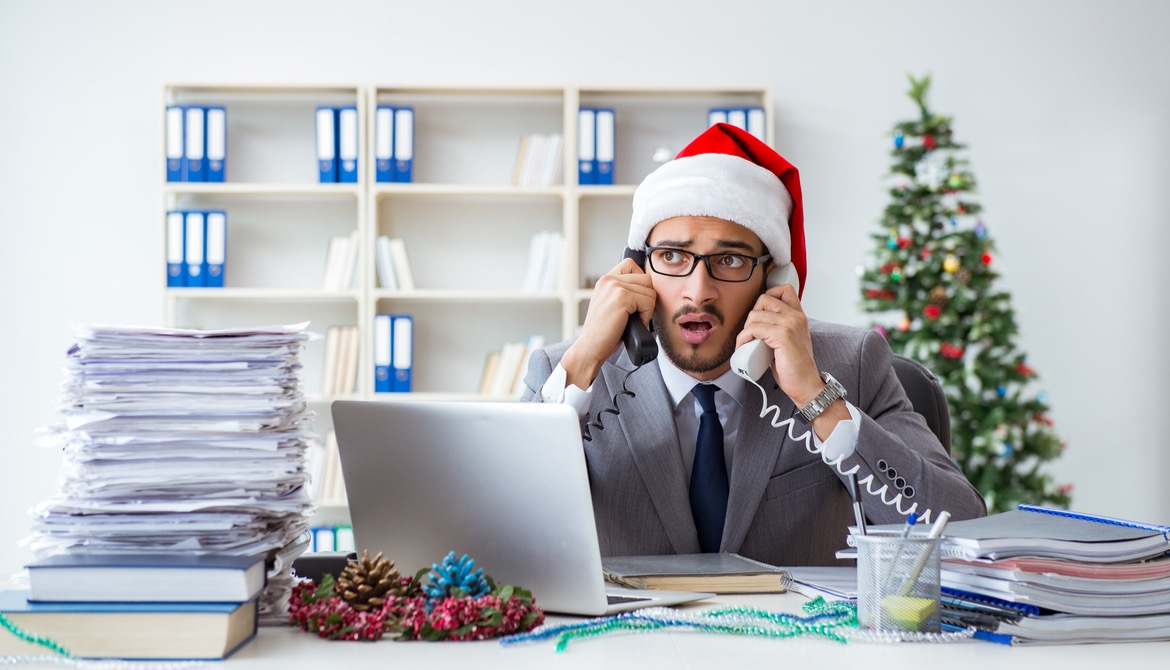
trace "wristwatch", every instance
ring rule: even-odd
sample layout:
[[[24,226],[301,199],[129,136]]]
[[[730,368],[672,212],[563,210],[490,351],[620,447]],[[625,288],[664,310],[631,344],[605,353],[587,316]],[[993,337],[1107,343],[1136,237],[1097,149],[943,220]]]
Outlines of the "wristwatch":
[[[822,413],[834,402],[838,399],[845,398],[847,394],[845,388],[833,377],[829,373],[822,371],[819,374],[826,385],[819,395],[797,413],[797,417],[805,424],[809,423]]]

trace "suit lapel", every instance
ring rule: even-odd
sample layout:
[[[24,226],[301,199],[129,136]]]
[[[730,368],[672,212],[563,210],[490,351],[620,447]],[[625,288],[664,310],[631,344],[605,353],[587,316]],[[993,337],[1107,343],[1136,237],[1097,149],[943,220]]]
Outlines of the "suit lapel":
[[[696,553],[700,550],[688,495],[689,489],[680,453],[680,447],[668,392],[656,364],[647,364],[629,376],[626,386],[636,397],[624,396],[618,400],[619,410],[638,404],[644,411],[619,413],[618,422],[621,427],[629,450],[650,495],[651,500],[676,553]],[[628,368],[603,366],[603,375],[610,393],[615,393],[622,388]],[[628,366],[630,362],[622,356],[619,363]]]
[[[730,496],[721,547],[722,551],[738,551],[753,521],[782,448],[791,449],[796,444],[789,441],[787,427],[773,428],[771,419],[776,414],[770,411],[766,418],[761,418],[761,397],[757,388],[750,384],[737,431],[736,444],[730,480]],[[769,406],[779,405],[781,417],[788,418],[795,414],[796,408],[790,399],[774,386],[771,376],[765,378]],[[796,425],[797,435],[807,428]]]

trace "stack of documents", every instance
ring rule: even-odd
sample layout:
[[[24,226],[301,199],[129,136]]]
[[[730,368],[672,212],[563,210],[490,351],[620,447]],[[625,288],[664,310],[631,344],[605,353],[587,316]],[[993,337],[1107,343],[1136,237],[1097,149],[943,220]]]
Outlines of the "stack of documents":
[[[1010,643],[1073,643],[1170,639],[1170,531],[1170,527],[1144,524],[1024,505],[1018,510],[948,525],[941,576],[944,593],[944,618],[951,623],[973,626],[997,635]]]
[[[269,564],[268,585],[259,601],[262,620],[284,617],[291,586],[291,560],[307,547],[307,517],[312,505],[306,491],[307,410],[300,382],[300,356],[308,336],[303,325],[213,331],[97,326],[81,330],[67,356],[64,395],[52,442],[64,451],[59,494],[37,507],[30,546],[38,557],[69,553],[156,553],[267,555]]]

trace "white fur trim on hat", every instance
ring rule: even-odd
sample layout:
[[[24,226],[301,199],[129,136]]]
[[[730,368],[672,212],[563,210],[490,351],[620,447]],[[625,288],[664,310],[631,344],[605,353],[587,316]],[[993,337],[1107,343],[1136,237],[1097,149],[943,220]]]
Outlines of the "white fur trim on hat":
[[[706,216],[732,221],[750,230],[758,236],[777,264],[784,265],[791,262],[791,242],[789,218],[793,205],[791,195],[773,172],[746,159],[726,154],[708,153],[676,159],[664,164],[645,178],[634,194],[628,248],[644,249],[651,230],[659,222],[676,216]]]

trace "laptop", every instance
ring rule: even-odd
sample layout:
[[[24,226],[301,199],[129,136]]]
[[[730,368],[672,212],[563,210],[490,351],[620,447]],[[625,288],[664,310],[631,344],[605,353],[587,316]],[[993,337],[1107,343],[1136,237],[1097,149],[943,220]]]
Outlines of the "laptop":
[[[578,417],[570,406],[547,404],[492,402],[433,402],[409,401],[335,401],[331,408],[357,548],[383,552],[403,575],[412,575],[454,551],[457,557],[466,554],[498,582],[520,586],[534,593],[538,605],[550,612],[595,616],[645,607],[680,604],[713,596],[708,593],[633,590],[605,584]]]

